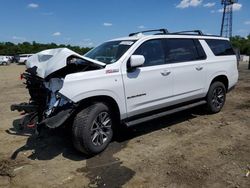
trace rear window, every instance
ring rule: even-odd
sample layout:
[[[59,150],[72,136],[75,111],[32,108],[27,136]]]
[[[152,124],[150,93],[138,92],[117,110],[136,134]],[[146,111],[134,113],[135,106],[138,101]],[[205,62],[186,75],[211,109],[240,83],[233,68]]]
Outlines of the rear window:
[[[229,41],[225,40],[208,39],[205,40],[211,49],[215,56],[222,56],[235,55],[235,53]]]

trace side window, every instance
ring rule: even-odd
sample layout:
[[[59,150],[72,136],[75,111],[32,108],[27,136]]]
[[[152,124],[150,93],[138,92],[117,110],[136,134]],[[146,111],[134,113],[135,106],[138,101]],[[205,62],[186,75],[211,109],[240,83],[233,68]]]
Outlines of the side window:
[[[165,45],[165,49],[166,63],[177,63],[191,61],[197,60],[204,59],[205,55],[205,54],[201,46],[199,47],[200,44],[197,40],[196,44],[198,44],[198,46],[195,45],[195,41],[192,39],[165,39],[164,43]],[[201,54],[198,53],[199,49]]]
[[[152,40],[144,42],[134,53],[134,55],[142,55],[145,57],[145,61],[144,66],[151,66],[165,64],[164,57],[164,53],[162,45],[162,40],[158,39],[154,40]]]
[[[198,56],[197,60],[203,60],[207,58],[206,54],[198,39],[194,39],[193,41],[194,41],[198,54]]]
[[[208,39],[205,40],[211,49],[215,56],[220,56],[235,55],[235,53],[229,41],[225,40]]]

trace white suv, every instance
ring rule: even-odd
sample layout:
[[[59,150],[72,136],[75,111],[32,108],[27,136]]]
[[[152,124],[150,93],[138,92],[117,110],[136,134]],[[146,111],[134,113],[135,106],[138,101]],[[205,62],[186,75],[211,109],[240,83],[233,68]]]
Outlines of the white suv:
[[[77,150],[89,155],[97,154],[105,149],[112,139],[114,129],[118,127],[121,123],[130,126],[162,116],[199,105],[206,104],[208,111],[215,114],[220,111],[225,103],[226,93],[236,85],[238,78],[237,61],[236,56],[228,39],[216,36],[205,36],[198,30],[196,34],[187,32],[169,33],[164,29],[159,29],[130,34],[129,37],[115,39],[104,43],[82,56],[66,48],[43,51],[30,57],[26,63],[27,69],[23,76],[26,80],[27,87],[31,96],[30,103],[22,103],[18,105],[12,105],[11,110],[25,111],[27,115],[22,124],[32,124],[38,128],[45,125],[51,128],[55,128],[63,125],[72,125],[73,142]],[[157,32],[153,35],[143,35],[147,32]]]
[[[7,56],[0,56],[0,65],[9,65],[10,63],[10,58]]]
[[[28,58],[32,56],[34,54],[20,54],[18,58],[18,64],[25,64],[27,62]]]

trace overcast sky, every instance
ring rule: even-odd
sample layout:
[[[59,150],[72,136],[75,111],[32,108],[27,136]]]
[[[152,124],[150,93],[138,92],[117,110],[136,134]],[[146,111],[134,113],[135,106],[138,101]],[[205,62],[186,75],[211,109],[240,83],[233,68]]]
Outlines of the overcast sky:
[[[208,34],[219,34],[222,16],[220,0],[104,0],[39,0],[1,0],[0,3],[0,42],[12,42],[35,41],[43,43],[48,43],[52,42],[84,46],[95,46],[107,40],[114,38],[128,35],[131,32],[148,29],[162,28],[166,28],[171,31],[199,29]],[[250,32],[250,0],[240,0],[234,7],[234,14],[233,35],[247,36]]]

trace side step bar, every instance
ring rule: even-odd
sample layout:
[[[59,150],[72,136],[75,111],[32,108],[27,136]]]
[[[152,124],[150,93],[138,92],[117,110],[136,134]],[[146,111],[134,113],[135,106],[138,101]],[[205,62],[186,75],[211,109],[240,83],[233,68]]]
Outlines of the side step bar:
[[[194,103],[186,105],[169,110],[156,114],[153,114],[149,116],[137,119],[131,121],[125,122],[126,126],[131,127],[129,126],[133,126],[137,124],[138,124],[151,120],[156,119],[160,117],[168,115],[185,110],[198,106],[206,104],[206,102],[207,101],[204,100]]]

